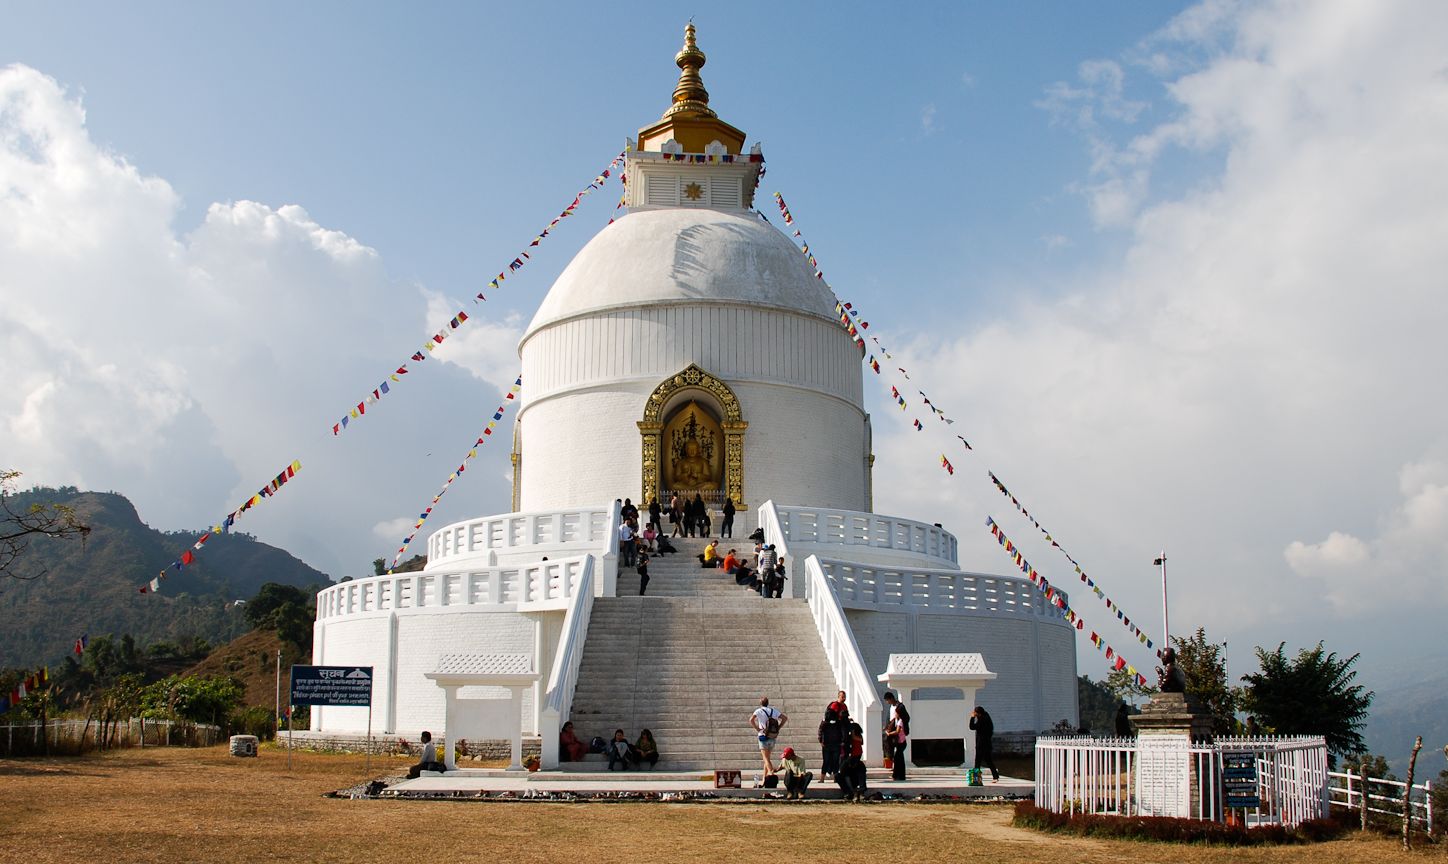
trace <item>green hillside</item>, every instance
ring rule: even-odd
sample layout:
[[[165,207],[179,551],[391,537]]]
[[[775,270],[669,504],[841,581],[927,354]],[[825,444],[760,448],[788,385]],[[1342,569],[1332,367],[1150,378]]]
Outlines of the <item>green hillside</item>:
[[[161,641],[181,642],[194,635],[215,644],[225,643],[251,629],[233,600],[252,598],[263,583],[274,582],[302,587],[330,584],[328,577],[287,553],[244,534],[213,536],[193,564],[172,572],[158,595],[140,594],[137,590],[188,548],[201,531],[163,532],[144,525],[131,502],[120,494],[84,492],[71,489],[33,489],[10,498],[16,508],[38,502],[68,504],[92,530],[86,540],[35,540],[24,555],[22,573],[45,572],[33,581],[0,577],[0,668],[54,663],[65,656],[81,634],[131,634],[139,644]]]

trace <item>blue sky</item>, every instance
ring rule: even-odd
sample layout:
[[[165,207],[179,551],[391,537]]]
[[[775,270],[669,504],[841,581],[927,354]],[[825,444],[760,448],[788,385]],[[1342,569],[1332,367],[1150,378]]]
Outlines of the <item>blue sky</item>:
[[[1032,532],[982,478],[991,467],[1128,609],[1156,618],[1155,551],[1172,551],[1176,629],[1199,626],[1232,643],[1234,671],[1246,671],[1247,645],[1328,643],[1383,669],[1403,659],[1448,610],[1448,409],[1429,398],[1445,365],[1448,176],[1444,6],[1427,2],[1208,3],[952,4],[882,10],[879,4],[733,4],[696,13],[712,106],[762,145],[769,165],[760,198],[782,191],[837,294],[860,305],[878,333],[977,446],[946,479],[936,457],[954,440],[939,427],[918,434],[886,403],[889,380],[866,382],[876,427],[876,509],[944,523],[961,537],[964,566],[999,573],[1010,567],[979,526],[992,514],[1027,544]],[[0,39],[0,294],[8,347],[0,356],[0,441],[28,481],[124,491],[158,527],[204,527],[293,457],[304,461],[304,480],[240,525],[336,576],[364,573],[440,486],[516,374],[515,342],[554,276],[608,217],[618,189],[596,194],[439,358],[336,441],[329,426],[505,264],[633,135],[667,106],[687,11],[561,3],[518,6],[314,4],[10,4]],[[492,447],[447,497],[429,526],[508,508],[506,447]],[[1028,556],[1058,583],[1070,572],[1051,550],[1027,546]]]

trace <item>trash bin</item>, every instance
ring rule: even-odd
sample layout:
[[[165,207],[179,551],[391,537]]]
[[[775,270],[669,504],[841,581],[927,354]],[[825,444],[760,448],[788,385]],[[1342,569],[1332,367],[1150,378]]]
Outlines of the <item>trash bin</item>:
[[[229,738],[230,755],[236,757],[256,757],[258,753],[259,738],[252,735],[234,735]]]

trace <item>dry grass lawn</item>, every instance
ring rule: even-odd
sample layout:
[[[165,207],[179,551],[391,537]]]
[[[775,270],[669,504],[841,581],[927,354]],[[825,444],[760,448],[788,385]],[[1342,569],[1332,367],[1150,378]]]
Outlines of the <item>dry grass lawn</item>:
[[[322,794],[364,780],[363,757],[298,753],[289,772],[284,752],[266,748],[258,759],[233,759],[221,748],[194,750],[155,748],[79,758],[0,761],[0,861],[45,864],[53,862],[463,861],[530,861],[576,864],[727,861],[828,861],[832,864],[931,861],[1004,862],[1166,862],[1299,862],[1317,864],[1445,859],[1441,848],[1405,856],[1386,838],[1355,837],[1315,846],[1256,849],[1207,848],[1052,837],[1010,827],[1010,806],[816,803],[555,804],[327,799]],[[407,760],[373,758],[374,776],[398,770]]]

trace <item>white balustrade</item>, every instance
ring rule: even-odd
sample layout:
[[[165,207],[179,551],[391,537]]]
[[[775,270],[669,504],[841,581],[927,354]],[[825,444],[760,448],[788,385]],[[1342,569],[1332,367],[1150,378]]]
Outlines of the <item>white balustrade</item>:
[[[568,604],[558,647],[548,681],[541,714],[540,731],[542,752],[540,758],[542,768],[553,769],[559,768],[559,737],[564,720],[570,713],[585,645],[593,601],[593,569],[591,559],[580,574],[579,589]]]
[[[593,556],[583,555],[508,567],[442,569],[368,577],[330,586],[317,595],[317,621],[343,617],[404,610],[440,609],[454,607],[488,607],[532,611],[567,608],[570,599],[582,589],[583,574],[589,574],[587,590],[593,591]]]
[[[950,569],[917,569],[872,566],[820,558],[822,570],[837,594],[842,605],[847,608],[882,610],[914,608],[936,612],[1031,615],[1060,619],[1062,612],[1047,601],[1038,589],[1026,579],[973,573]]]
[[[862,658],[858,645],[840,604],[816,556],[810,556],[805,563],[806,599],[833,673],[838,689],[846,691],[848,703],[858,706],[851,714],[865,731],[863,758],[868,765],[882,764],[881,739],[872,731],[882,727],[882,709],[875,682]]]
[[[509,556],[526,556],[572,551],[597,553],[616,545],[617,509],[613,504],[572,510],[504,514],[457,522],[439,529],[428,540],[428,568],[447,567],[467,559],[481,559],[485,565],[508,563]]]
[[[896,560],[902,555],[917,557],[936,566],[954,566],[957,562],[958,543],[954,535],[940,527],[926,523],[860,511],[780,505],[768,500],[760,508],[760,525],[764,527],[767,540],[783,550],[793,547],[793,554],[799,556],[814,553],[859,556],[884,553]],[[850,547],[850,553],[837,552],[830,547]]]

